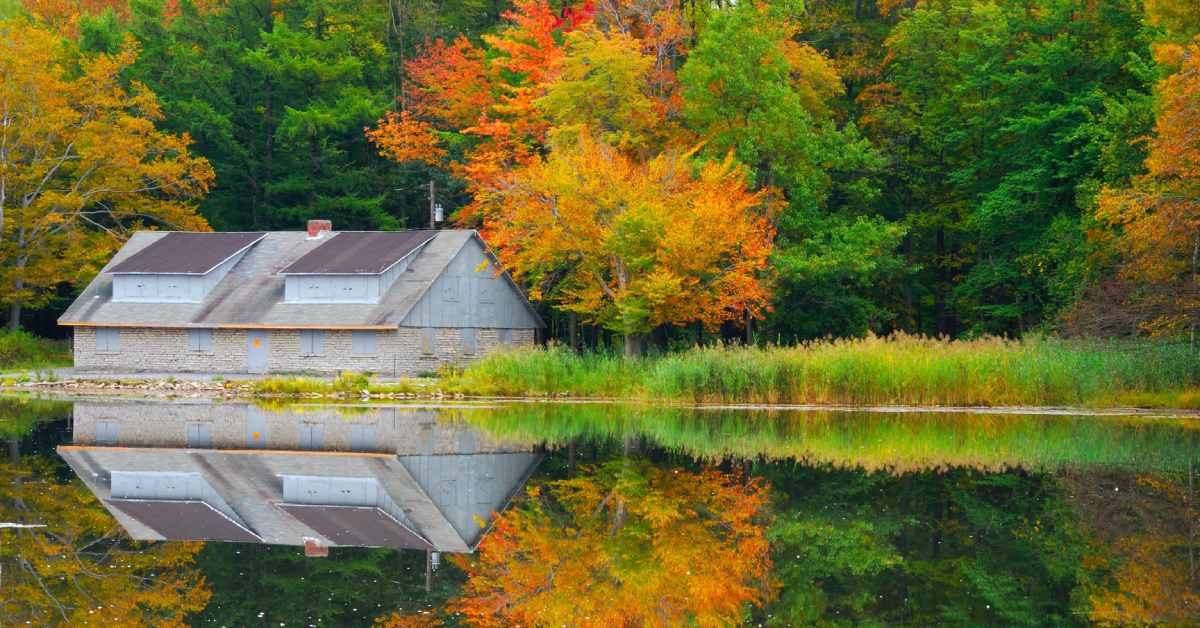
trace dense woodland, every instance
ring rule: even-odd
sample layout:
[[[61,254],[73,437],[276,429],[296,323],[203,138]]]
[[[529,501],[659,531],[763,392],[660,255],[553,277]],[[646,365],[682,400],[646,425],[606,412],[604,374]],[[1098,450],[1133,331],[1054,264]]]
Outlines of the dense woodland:
[[[1195,323],[1200,234],[1200,14],[1192,0],[783,0],[739,3],[656,0],[434,2],[429,0],[4,0],[0,2],[0,221],[0,300],[10,305],[9,322],[48,331],[48,324],[133,228],[299,229],[308,218],[329,218],[342,229],[394,229],[426,226],[431,188],[453,224],[480,229],[563,338],[579,324],[585,339],[653,336],[662,344],[741,336],[751,318],[757,339],[775,342],[898,331],[956,336],[1040,331],[1108,335],[1190,333]]]

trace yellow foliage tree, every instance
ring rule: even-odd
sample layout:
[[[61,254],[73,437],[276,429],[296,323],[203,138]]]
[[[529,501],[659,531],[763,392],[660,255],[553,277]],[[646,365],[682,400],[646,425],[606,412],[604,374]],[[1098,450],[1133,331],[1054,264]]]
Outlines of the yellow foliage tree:
[[[536,105],[553,126],[550,135],[551,141],[560,144],[572,142],[581,130],[591,128],[603,142],[627,151],[645,152],[649,148],[660,148],[667,126],[657,113],[655,103],[649,92],[654,58],[641,51],[641,42],[621,32],[605,33],[592,26],[566,34],[565,55],[557,59],[553,67],[554,78],[546,85],[544,94],[536,101]]]
[[[189,154],[190,137],[160,132],[154,124],[163,117],[154,94],[137,82],[126,88],[119,74],[135,60],[139,51],[130,39],[117,54],[82,57],[74,44],[46,28],[20,18],[0,22],[0,260],[0,301],[10,304],[9,327],[17,328],[23,305],[39,305],[53,287],[61,283],[76,284],[91,277],[133,228],[145,226],[207,231],[207,223],[197,215],[193,200],[206,192],[215,177],[207,161]]]
[[[46,525],[42,528],[0,530],[0,613],[5,625],[185,626],[187,615],[203,609],[212,595],[203,577],[192,565],[202,543],[164,543],[148,546],[131,542],[114,520],[78,481],[65,484],[53,480],[53,471],[0,461],[0,521]]]
[[[625,334],[627,354],[639,353],[639,336],[660,325],[700,321],[710,328],[746,316],[759,316],[770,295],[764,278],[774,233],[770,223],[771,202],[766,193],[748,190],[745,171],[731,160],[694,165],[687,153],[668,151],[646,162],[638,161],[599,141],[584,128],[576,142],[514,173],[493,218],[485,227],[486,236],[515,275],[532,286],[531,297],[550,301],[588,321]]]

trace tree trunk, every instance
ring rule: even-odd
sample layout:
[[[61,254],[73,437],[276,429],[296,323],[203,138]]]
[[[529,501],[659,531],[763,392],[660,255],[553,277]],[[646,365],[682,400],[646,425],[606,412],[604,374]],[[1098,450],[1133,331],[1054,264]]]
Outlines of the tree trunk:
[[[572,351],[579,351],[578,340],[578,335],[577,314],[573,311],[568,313],[568,330],[570,347]]]
[[[13,301],[9,307],[9,320],[7,326],[10,332],[20,329],[20,317],[22,310],[22,304],[18,301]]]
[[[748,307],[745,311],[745,344],[748,346],[753,345],[753,320]]]
[[[624,334],[624,354],[626,358],[635,358],[641,356],[642,352],[643,338],[643,334],[630,333]]]
[[[25,285],[24,279],[22,275],[23,271],[27,264],[27,257],[21,255],[15,262],[17,273],[17,277],[13,280],[14,295],[9,307],[9,313],[8,330],[13,331],[20,329],[20,317],[22,312],[23,306],[19,293],[24,289]],[[24,246],[23,233],[18,240],[18,246]]]

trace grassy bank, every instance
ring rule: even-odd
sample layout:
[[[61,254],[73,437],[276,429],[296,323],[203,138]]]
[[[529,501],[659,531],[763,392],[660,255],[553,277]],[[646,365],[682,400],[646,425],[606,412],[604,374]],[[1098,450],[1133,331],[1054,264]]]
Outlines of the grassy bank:
[[[341,397],[359,397],[364,390],[377,395],[401,394],[412,395],[431,392],[412,380],[405,379],[388,382],[372,381],[367,375],[347,372],[332,379],[316,377],[277,377],[241,382],[229,382],[230,386],[246,386],[253,395],[286,397],[293,396]]]
[[[14,331],[0,330],[0,371],[28,370],[69,366],[73,363],[70,346],[67,341],[46,339],[21,330]]]
[[[812,342],[798,346],[755,348],[728,347],[700,348],[680,353],[629,360],[613,354],[575,354],[561,347],[493,353],[444,383],[448,390],[479,395],[555,395],[656,399],[701,402],[756,403],[956,405],[1071,405],[1095,407],[1134,405],[1149,407],[1200,407],[1200,367],[1187,344],[1121,341],[1078,341],[1043,338],[1012,341],[993,338],[955,341],[901,336]]]

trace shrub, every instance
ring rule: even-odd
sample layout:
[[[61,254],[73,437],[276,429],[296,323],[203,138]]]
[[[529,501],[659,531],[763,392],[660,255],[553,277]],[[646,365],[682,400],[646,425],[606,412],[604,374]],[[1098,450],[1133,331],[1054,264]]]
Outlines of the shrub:
[[[43,338],[22,330],[0,330],[0,369],[7,370],[47,368],[62,366],[70,366],[72,359],[69,342]]]

